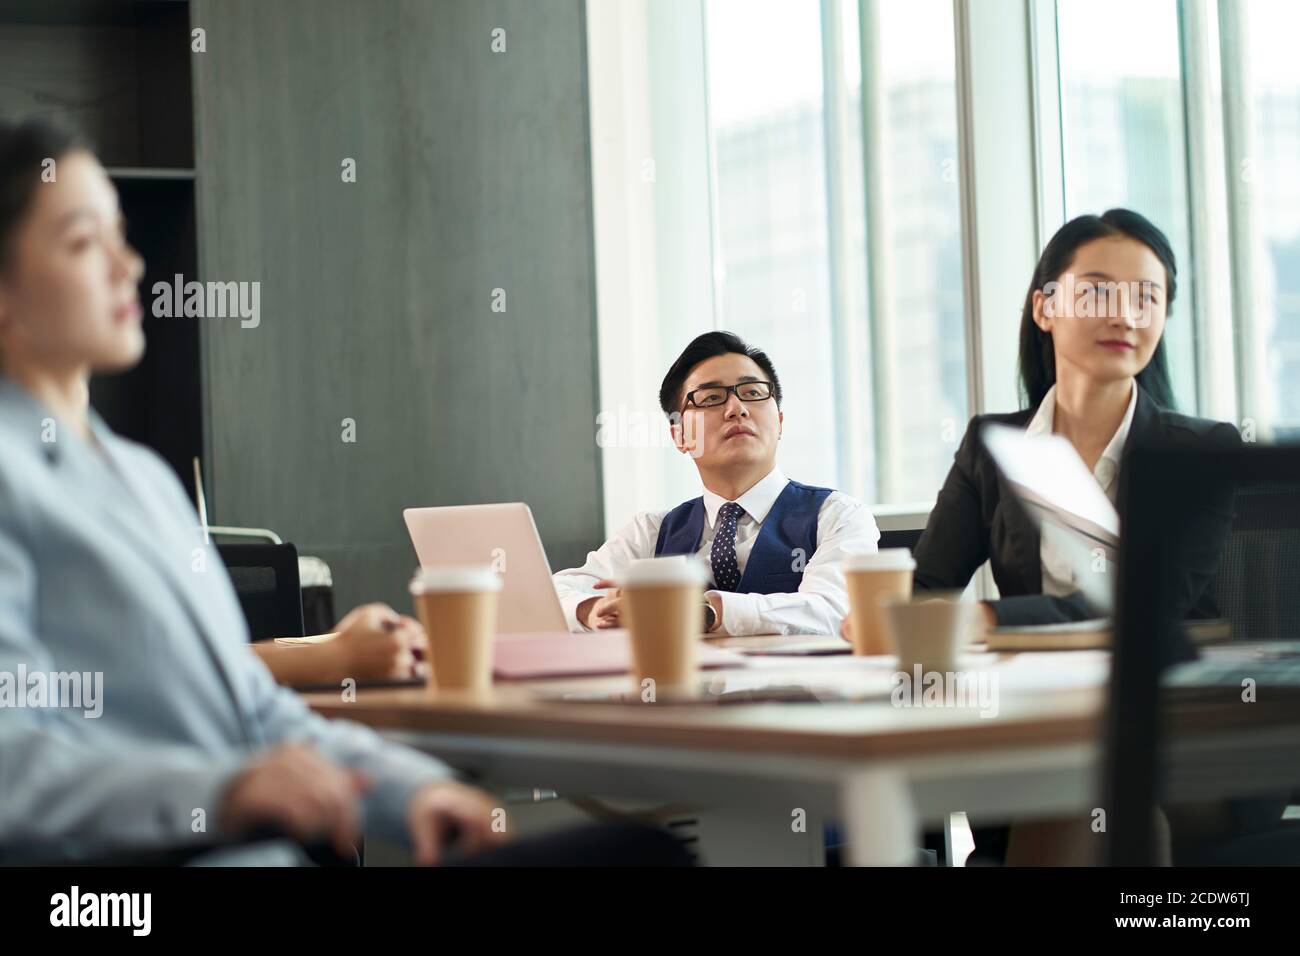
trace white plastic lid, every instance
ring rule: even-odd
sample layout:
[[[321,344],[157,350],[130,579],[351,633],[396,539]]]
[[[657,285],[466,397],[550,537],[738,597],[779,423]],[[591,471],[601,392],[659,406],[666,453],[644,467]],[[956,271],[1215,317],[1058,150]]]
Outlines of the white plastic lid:
[[[914,571],[917,564],[907,548],[890,548],[876,552],[849,556],[844,559],[842,568],[846,571]]]
[[[687,585],[702,586],[708,582],[708,573],[702,561],[694,557],[681,555],[637,560],[630,563],[620,582],[621,587],[668,585]]]
[[[417,570],[409,588],[412,594],[431,592],[483,591],[499,591],[502,586],[501,578],[490,566],[464,566],[448,565],[427,567]]]

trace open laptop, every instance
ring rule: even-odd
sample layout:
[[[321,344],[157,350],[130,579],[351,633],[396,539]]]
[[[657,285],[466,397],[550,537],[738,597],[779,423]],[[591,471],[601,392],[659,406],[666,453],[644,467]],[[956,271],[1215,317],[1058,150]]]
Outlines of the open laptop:
[[[503,583],[498,609],[498,632],[504,634],[569,632],[565,616],[551,578],[551,570],[530,509],[524,502],[475,505],[415,508],[404,509],[404,518],[421,566],[456,565],[489,565],[501,574]]]
[[[412,508],[403,510],[406,524],[422,567],[475,564],[492,566],[504,579],[498,606],[498,634],[494,649],[494,674],[503,679],[515,679],[623,673],[631,666],[630,645],[626,629],[603,629],[598,635],[571,633],[552,580],[549,563],[529,507],[523,503]],[[698,663],[701,668],[737,666],[744,662],[736,652],[703,645],[698,650]]]

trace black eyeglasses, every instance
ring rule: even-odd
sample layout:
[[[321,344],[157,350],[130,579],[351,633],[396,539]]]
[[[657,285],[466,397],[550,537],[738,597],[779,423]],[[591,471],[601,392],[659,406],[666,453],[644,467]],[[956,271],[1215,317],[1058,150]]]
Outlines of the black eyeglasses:
[[[772,398],[772,383],[765,381],[750,381],[728,386],[707,386],[695,389],[686,394],[686,406],[694,406],[700,408],[707,408],[720,406],[726,403],[731,392],[742,402],[759,402]]]

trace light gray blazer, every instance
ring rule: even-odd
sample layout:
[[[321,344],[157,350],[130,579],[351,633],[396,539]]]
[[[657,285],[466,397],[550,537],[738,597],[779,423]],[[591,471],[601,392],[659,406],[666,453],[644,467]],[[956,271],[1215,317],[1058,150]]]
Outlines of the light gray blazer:
[[[94,719],[80,709],[21,706],[0,696],[0,858],[46,851],[88,856],[118,847],[195,842],[219,837],[219,801],[233,774],[254,754],[282,741],[308,742],[332,759],[366,772],[376,783],[365,803],[367,828],[392,839],[405,839],[404,808],[414,789],[451,771],[435,759],[384,741],[363,726],[315,717],[295,693],[279,687],[247,644],[246,625],[229,577],[215,549],[202,543],[196,512],[170,468],[154,452],[113,434],[92,411],[92,430],[104,454],[71,432],[25,389],[0,377],[0,693],[7,672],[12,690],[22,668],[31,673],[102,672],[102,715]],[[202,819],[207,832],[194,832]]]

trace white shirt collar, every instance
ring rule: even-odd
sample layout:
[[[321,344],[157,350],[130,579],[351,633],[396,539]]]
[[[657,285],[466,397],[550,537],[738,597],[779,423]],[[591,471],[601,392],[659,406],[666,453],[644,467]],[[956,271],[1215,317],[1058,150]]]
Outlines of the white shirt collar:
[[[774,466],[770,472],[736,500],[746,514],[760,525],[789,481],[781,472],[779,468]],[[709,528],[712,528],[716,521],[718,512],[726,499],[705,488],[703,492],[703,498]]]
[[[1124,446],[1130,431],[1136,408],[1138,388],[1134,381],[1125,416],[1101,455],[1093,473],[1101,478],[1104,488],[1110,484],[1118,470]],[[1056,384],[1054,384],[1043,398],[1037,411],[1027,427],[1026,432],[1031,435],[1052,433],[1054,420]],[[1102,462],[1109,462],[1110,468],[1104,469],[1108,474],[1103,478]]]

